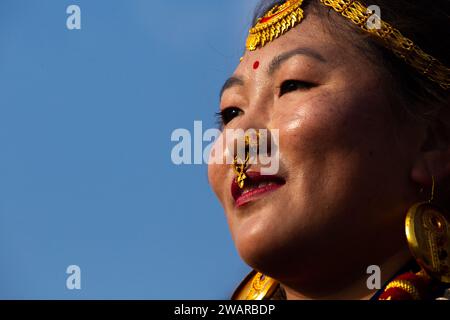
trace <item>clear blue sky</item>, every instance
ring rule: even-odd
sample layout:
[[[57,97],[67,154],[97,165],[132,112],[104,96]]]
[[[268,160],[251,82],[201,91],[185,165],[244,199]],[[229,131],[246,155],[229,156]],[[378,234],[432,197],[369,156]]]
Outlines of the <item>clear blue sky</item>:
[[[178,128],[193,129],[194,120],[202,120],[205,128],[215,127],[214,114],[218,107],[218,93],[223,82],[232,72],[239,61],[256,0],[171,0],[0,0],[0,299],[226,299],[249,269],[239,258],[232,242],[222,209],[208,186],[206,165],[174,166],[171,160],[171,132]],[[66,285],[66,268],[73,263],[81,268],[81,290],[67,290]],[[73,3],[81,8],[81,30],[68,30],[66,8]]]

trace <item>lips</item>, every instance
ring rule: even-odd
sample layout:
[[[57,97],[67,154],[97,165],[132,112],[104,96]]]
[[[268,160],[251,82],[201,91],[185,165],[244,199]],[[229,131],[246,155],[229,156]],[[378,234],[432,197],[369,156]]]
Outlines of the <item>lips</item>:
[[[279,176],[271,175],[262,175],[257,172],[246,172],[247,178],[243,189],[239,188],[235,178],[231,185],[231,193],[233,198],[235,202],[236,207],[240,207],[263,196],[265,194],[276,190],[281,187],[285,184],[285,180]]]

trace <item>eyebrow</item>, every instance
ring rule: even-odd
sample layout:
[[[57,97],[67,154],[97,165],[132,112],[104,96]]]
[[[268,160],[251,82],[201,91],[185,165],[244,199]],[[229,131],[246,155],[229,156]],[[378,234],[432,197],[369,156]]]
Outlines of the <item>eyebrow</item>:
[[[315,59],[322,63],[326,63],[327,61],[323,56],[311,48],[301,47],[281,54],[277,56],[273,59],[269,65],[268,72],[269,75],[273,75],[282,65],[285,62],[291,58],[297,55],[304,55]],[[232,87],[237,86],[244,86],[244,81],[241,77],[237,76],[232,76],[226,80],[220,92],[220,98],[222,98],[224,91]]]
[[[314,50],[309,48],[301,47],[281,54],[273,59],[270,64],[268,70],[268,75],[272,75],[280,68],[282,64],[291,58],[297,55],[304,55],[315,59],[322,63],[326,63],[327,61],[323,56]]]
[[[237,76],[232,76],[226,80],[220,92],[220,98],[222,98],[223,93],[228,89],[235,86],[243,86],[244,84],[244,83],[243,79]]]

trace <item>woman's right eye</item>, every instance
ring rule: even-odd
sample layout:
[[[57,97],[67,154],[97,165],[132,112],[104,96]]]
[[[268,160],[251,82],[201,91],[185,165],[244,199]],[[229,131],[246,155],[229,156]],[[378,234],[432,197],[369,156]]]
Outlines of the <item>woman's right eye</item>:
[[[226,125],[236,117],[242,114],[243,112],[242,110],[236,107],[228,107],[217,113],[217,115],[219,118],[220,122],[224,125]]]

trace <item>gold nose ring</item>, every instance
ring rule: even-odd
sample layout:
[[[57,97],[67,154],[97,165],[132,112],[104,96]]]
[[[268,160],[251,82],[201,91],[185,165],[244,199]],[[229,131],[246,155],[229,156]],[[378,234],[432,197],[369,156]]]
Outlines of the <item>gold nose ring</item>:
[[[244,161],[240,160],[238,155],[235,156],[232,167],[233,167],[236,177],[236,182],[241,189],[244,188],[245,182],[245,181],[248,177],[247,178],[246,171],[248,170],[250,162],[250,148],[252,147],[250,143],[250,137],[249,135],[245,135],[244,139],[245,143],[245,157]],[[259,144],[259,131],[256,135],[257,139],[256,148]]]

